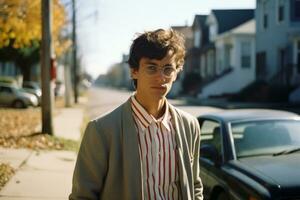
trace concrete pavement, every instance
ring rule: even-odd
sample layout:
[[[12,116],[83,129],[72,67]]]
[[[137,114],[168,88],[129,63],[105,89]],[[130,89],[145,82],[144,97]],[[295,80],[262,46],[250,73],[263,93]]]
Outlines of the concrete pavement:
[[[50,200],[66,200],[71,191],[72,183],[72,177],[76,159],[76,152],[66,151],[35,151],[27,149],[12,149],[0,148],[0,158],[1,162],[10,164],[16,171],[15,175],[13,176],[0,192],[0,200],[33,200],[37,199],[41,200],[45,199]],[[83,107],[76,107],[72,108],[64,108],[60,110],[58,115],[54,119],[54,125],[55,135],[69,139],[78,140],[80,139],[80,128],[83,121],[84,111]]]

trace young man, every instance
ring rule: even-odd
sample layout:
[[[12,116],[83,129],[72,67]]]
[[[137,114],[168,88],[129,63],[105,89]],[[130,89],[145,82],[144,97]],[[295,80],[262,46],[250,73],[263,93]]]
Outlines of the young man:
[[[168,103],[166,96],[183,65],[185,56],[184,39],[180,34],[172,30],[159,30],[147,32],[137,37],[132,43],[128,62],[131,69],[131,76],[136,87],[136,92],[122,105],[110,113],[89,123],[82,141],[73,177],[73,187],[70,200],[87,199],[129,200],[146,199],[178,199],[187,200],[202,199],[202,184],[199,175],[199,157],[200,135],[199,125],[196,119],[190,115],[179,110]]]

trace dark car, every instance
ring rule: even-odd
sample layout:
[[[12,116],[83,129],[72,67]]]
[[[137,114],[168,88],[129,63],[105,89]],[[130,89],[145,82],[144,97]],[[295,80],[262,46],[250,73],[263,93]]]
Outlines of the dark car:
[[[206,200],[227,200],[231,199],[254,200],[263,200],[267,199],[278,200],[292,200],[300,199],[300,116],[290,112],[260,109],[242,109],[240,110],[224,111],[198,117],[201,129],[200,164],[201,176],[204,188],[204,196]]]

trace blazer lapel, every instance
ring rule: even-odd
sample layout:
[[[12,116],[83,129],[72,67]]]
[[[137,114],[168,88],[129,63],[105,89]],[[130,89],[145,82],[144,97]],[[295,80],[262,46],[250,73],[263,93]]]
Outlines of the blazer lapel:
[[[122,114],[122,135],[123,145],[122,150],[123,148],[124,170],[124,179],[127,183],[124,183],[125,190],[132,199],[143,199],[143,187],[141,177],[141,163],[140,159],[138,141],[138,137],[136,129],[134,124],[134,120],[132,114],[131,103],[130,99],[123,105]]]
[[[183,152],[187,150],[183,145],[183,141],[181,140],[185,139],[184,135],[185,133],[183,122],[180,116],[171,104],[169,104],[170,112],[172,116],[172,121],[175,131],[175,138],[177,145],[178,165],[179,168],[180,182],[182,199],[187,199],[187,200],[191,199],[190,188],[189,183],[187,177],[188,176],[185,167],[185,165],[186,160],[187,158],[189,163],[189,156],[185,155],[185,156],[182,154],[187,153],[188,155],[188,152]]]

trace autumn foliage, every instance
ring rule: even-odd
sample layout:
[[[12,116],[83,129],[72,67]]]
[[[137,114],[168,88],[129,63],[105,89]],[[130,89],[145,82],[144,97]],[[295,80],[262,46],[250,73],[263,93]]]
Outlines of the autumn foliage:
[[[15,49],[29,48],[33,46],[37,41],[40,42],[41,40],[41,0],[0,0],[0,48],[4,48],[9,46]],[[66,24],[66,11],[64,7],[59,0],[52,0],[53,5],[53,9],[52,37],[56,55],[58,56],[62,54],[70,46],[71,42],[70,40],[62,37],[61,33]]]

